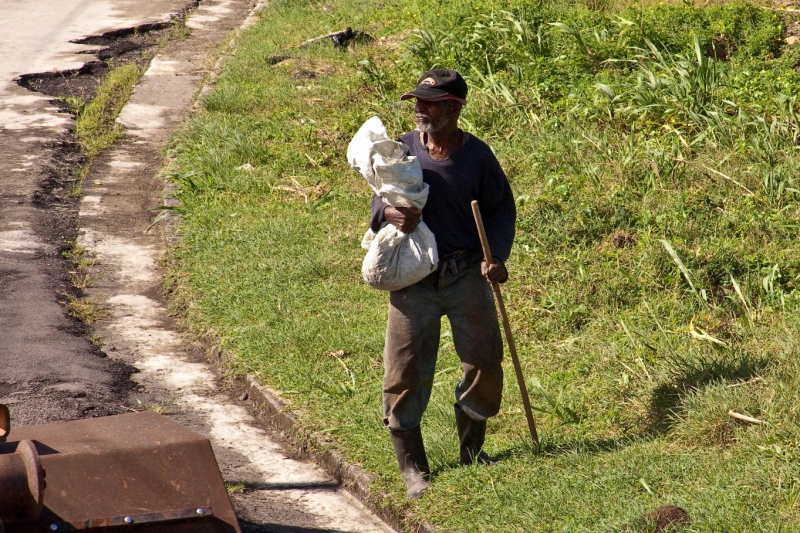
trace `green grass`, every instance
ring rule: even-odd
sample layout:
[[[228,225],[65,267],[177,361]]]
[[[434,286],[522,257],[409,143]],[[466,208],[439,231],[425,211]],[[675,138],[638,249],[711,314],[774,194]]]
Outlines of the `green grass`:
[[[108,316],[108,311],[103,302],[99,302],[88,297],[79,296],[66,292],[58,292],[64,299],[60,301],[68,310],[68,314],[87,325],[91,325],[95,323],[100,319]]]
[[[173,140],[167,173],[178,186],[181,243],[171,252],[169,282],[176,308],[196,335],[217,337],[234,357],[234,372],[251,372],[282,393],[307,430],[318,432],[347,457],[376,475],[373,504],[401,509],[410,525],[424,519],[448,531],[647,531],[639,516],[661,504],[681,505],[695,520],[686,531],[800,532],[800,432],[797,401],[800,360],[797,146],[798,48],[784,47],[785,15],[740,2],[702,7],[680,4],[603,2],[407,1],[332,0],[327,3],[275,1],[264,13],[260,24],[245,32],[202,109]],[[487,451],[502,461],[488,467],[458,468],[451,394],[460,372],[446,324],[433,398],[422,425],[435,479],[423,500],[407,503],[380,412],[381,364],[387,297],[360,282],[360,240],[368,225],[371,191],[343,158],[349,140],[363,121],[377,113],[395,136],[412,127],[411,105],[397,100],[423,70],[437,65],[458,68],[469,77],[471,90],[462,125],[491,143],[510,178],[518,202],[518,229],[505,296],[542,437],[542,450],[532,450],[509,360],[502,412],[489,423]],[[325,42],[302,49],[294,48],[306,39],[348,26],[363,30],[379,39],[338,51]],[[731,410],[765,420],[764,426],[738,422],[726,414]]]
[[[229,495],[234,494],[239,494],[245,492],[246,488],[246,483],[243,481],[225,481],[226,490]]]
[[[122,129],[115,122],[117,117],[129,98],[144,72],[143,68],[135,63],[129,63],[111,70],[98,88],[95,98],[90,102],[81,108],[75,126],[75,133],[88,157],[93,158],[102,151],[108,148],[122,136]]]
[[[89,103],[78,97],[67,97],[65,101],[71,112],[76,115],[75,127],[73,131],[88,161],[81,167],[74,170],[75,181],[70,193],[73,197],[82,195],[84,181],[88,175],[93,160],[103,151],[107,149],[124,136],[124,130],[115,120],[133,93],[134,88],[144,73],[144,68],[135,62],[112,68],[98,87],[94,98]]]

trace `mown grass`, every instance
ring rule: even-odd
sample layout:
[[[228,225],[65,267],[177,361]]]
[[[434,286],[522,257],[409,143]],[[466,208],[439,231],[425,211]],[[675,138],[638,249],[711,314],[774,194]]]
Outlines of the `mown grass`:
[[[689,4],[472,0],[466,2],[333,0],[325,3],[274,1],[259,24],[244,34],[203,109],[174,140],[168,173],[179,189],[182,241],[173,251],[169,279],[176,306],[196,334],[217,337],[235,358],[235,372],[253,372],[282,393],[307,429],[324,435],[350,459],[376,474],[374,504],[402,509],[410,524],[424,519],[448,531],[647,531],[639,516],[663,503],[683,506],[694,519],[687,531],[800,531],[798,288],[797,89],[800,52],[783,44],[788,16],[742,2],[698,7]],[[491,143],[511,179],[518,206],[518,233],[509,267],[513,278],[504,288],[520,354],[538,415],[542,449],[532,450],[509,361],[503,409],[490,423],[486,450],[501,461],[489,467],[458,468],[451,396],[460,369],[445,325],[434,397],[422,425],[436,481],[423,500],[407,503],[381,421],[380,400],[386,297],[360,282],[361,238],[368,225],[370,189],[343,159],[347,144],[362,121],[377,113],[394,135],[412,128],[410,104],[397,101],[425,68],[456,67],[469,77],[471,92],[462,125]],[[300,49],[303,40],[348,26],[368,32],[377,40],[338,51],[326,42]],[[728,416],[729,409],[766,421],[763,425],[744,424]]]

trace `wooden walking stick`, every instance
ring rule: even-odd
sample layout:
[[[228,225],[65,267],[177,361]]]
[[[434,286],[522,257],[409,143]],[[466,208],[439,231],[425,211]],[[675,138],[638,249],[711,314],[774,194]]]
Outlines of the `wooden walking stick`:
[[[499,283],[492,283],[492,286],[502,321],[506,339],[511,356],[521,394],[527,420],[528,426],[534,445],[538,448],[539,441],[532,412],[528,393],[512,334],[500,288]],[[474,200],[470,203],[479,233],[484,256],[487,265],[491,265],[493,261],[477,200]]]

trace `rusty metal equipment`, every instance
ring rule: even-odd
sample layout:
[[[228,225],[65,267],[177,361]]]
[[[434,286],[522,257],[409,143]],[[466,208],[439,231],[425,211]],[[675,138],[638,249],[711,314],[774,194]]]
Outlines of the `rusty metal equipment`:
[[[5,428],[6,443],[0,433],[0,533],[36,533],[86,530],[95,533],[127,531],[166,533],[241,533],[214,456],[208,440],[156,413],[144,412],[9,430],[10,422],[0,404],[0,431]]]
[[[44,474],[36,448],[30,440],[24,440],[17,443],[13,452],[0,454],[0,510],[0,523],[13,522],[28,522],[36,519],[41,515],[44,484]]]
[[[17,443],[13,450],[8,453],[0,454],[0,526],[6,522],[32,521],[39,517],[42,509],[42,501],[44,486],[44,471],[41,465],[37,451],[33,443],[29,440],[24,440]],[[6,405],[0,404],[0,443],[4,443],[7,439],[11,427],[9,410]]]

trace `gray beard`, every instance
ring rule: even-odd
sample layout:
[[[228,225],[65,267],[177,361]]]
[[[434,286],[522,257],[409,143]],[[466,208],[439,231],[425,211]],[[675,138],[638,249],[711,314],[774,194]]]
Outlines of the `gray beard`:
[[[448,123],[447,121],[441,121],[439,122],[430,122],[426,124],[422,124],[418,122],[416,126],[417,131],[424,133],[432,134],[438,133],[447,129]]]
[[[417,130],[423,133],[432,134],[436,134],[446,130],[451,126],[457,126],[459,112],[452,109],[440,116],[438,121],[433,121],[423,124],[416,122]]]

